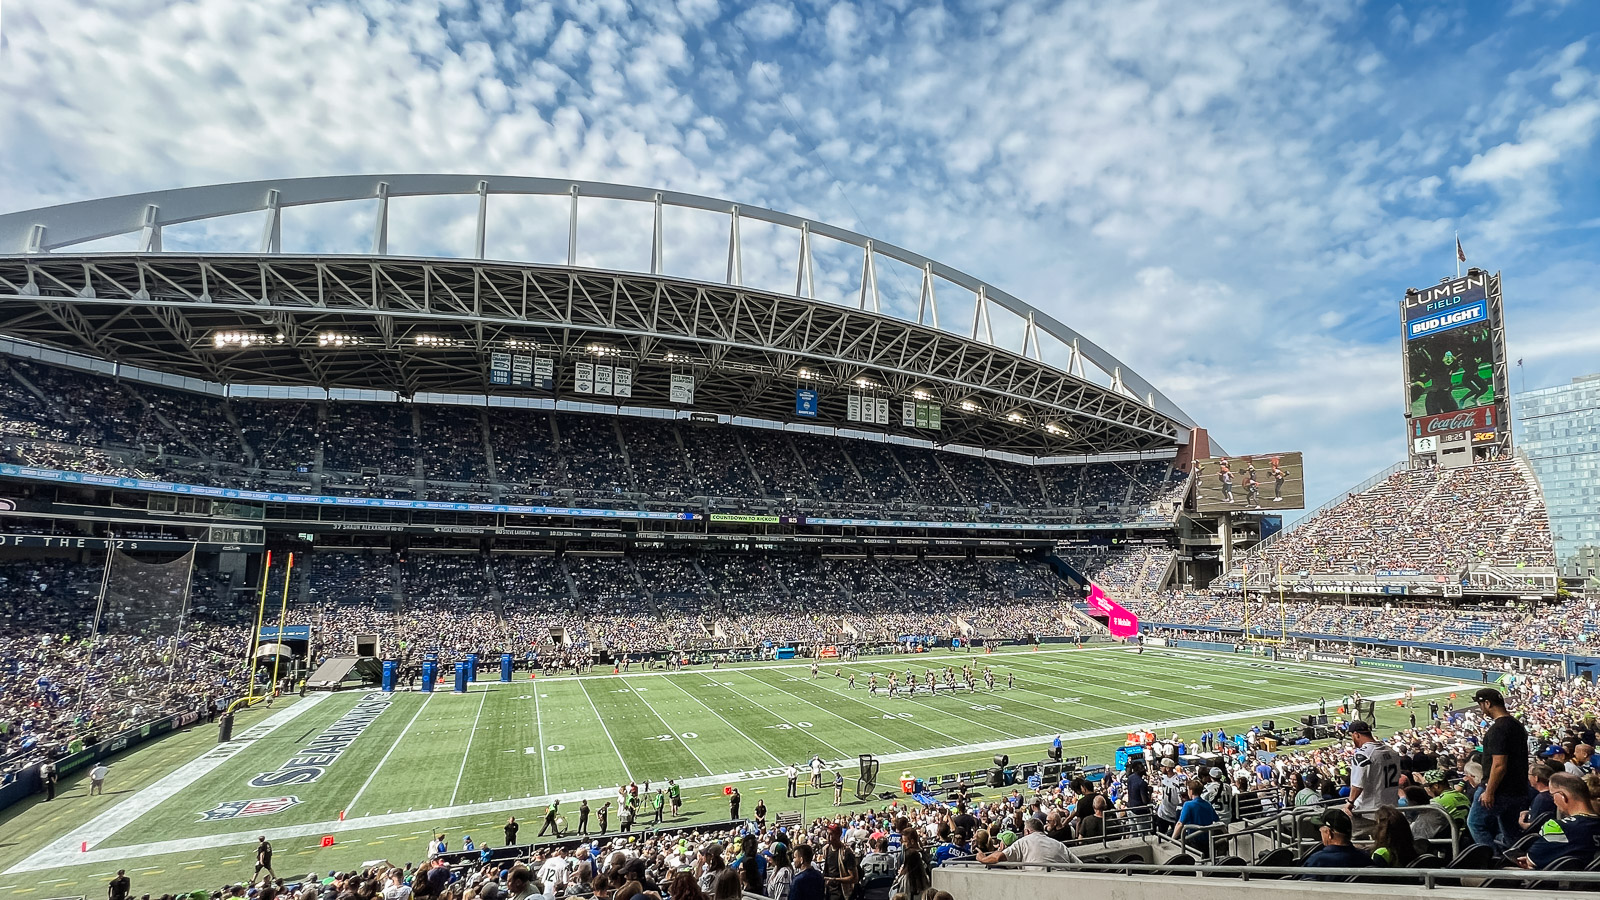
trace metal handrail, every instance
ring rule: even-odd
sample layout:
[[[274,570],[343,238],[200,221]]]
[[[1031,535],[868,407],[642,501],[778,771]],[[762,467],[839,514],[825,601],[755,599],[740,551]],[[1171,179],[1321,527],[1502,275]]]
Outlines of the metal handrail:
[[[941,868],[982,866],[987,869],[1022,870],[1032,872],[1135,875],[1194,876],[1208,875],[1234,877],[1247,881],[1253,877],[1277,879],[1290,878],[1315,880],[1330,877],[1341,880],[1354,876],[1392,880],[1398,878],[1415,881],[1429,890],[1438,887],[1440,881],[1458,882],[1462,879],[1516,879],[1526,882],[1543,882],[1558,881],[1600,886],[1600,872],[1573,870],[1478,869],[1358,867],[1330,867],[1223,865],[1210,864],[1176,865],[1153,863],[1086,862],[1066,863],[1036,863],[1006,862],[984,865],[973,858],[947,860]]]

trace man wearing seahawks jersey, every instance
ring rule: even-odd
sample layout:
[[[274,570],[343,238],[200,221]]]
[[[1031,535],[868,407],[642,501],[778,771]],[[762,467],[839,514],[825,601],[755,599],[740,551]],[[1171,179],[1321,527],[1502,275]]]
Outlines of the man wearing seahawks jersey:
[[[1383,806],[1397,807],[1399,803],[1401,766],[1399,754],[1382,742],[1373,738],[1370,724],[1357,718],[1348,725],[1348,732],[1357,750],[1351,764],[1351,786],[1347,809],[1351,816],[1355,838],[1366,839],[1374,829],[1378,809]]]

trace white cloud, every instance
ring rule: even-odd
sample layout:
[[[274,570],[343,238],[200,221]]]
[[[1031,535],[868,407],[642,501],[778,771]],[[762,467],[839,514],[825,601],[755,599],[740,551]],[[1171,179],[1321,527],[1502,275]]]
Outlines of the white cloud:
[[[794,8],[789,3],[761,2],[751,7],[737,17],[738,28],[757,41],[773,41],[786,37],[795,31],[799,24],[799,17]]]
[[[1475,257],[1533,269],[1544,262],[1524,246],[1576,205],[1563,191],[1569,169],[1592,178],[1600,83],[1584,65],[1589,45],[1557,22],[1526,55],[1491,40],[1472,47],[1468,73],[1428,79],[1457,56],[1426,56],[1476,24],[1415,11],[1253,0],[1141,0],[1135,5],[1015,0],[1004,5],[717,3],[711,0],[526,1],[510,16],[468,5],[321,0],[38,0],[9,5],[0,80],[0,209],[154,188],[275,176],[390,170],[540,174],[657,185],[774,206],[862,230],[968,270],[1062,318],[1169,393],[1232,450],[1298,446],[1313,452],[1315,500],[1398,458],[1399,356],[1391,320],[1400,289],[1436,278],[1458,226]],[[533,205],[507,218],[505,254],[557,246],[565,234]],[[1524,340],[1554,368],[1589,353],[1574,330],[1540,318],[1564,339]],[[717,272],[727,236],[702,224],[672,260],[703,250]],[[819,272],[830,291],[853,291],[860,258],[838,255],[839,272]],[[470,233],[470,216],[445,209],[433,240],[442,246]],[[1582,280],[1571,274],[1537,282],[1576,297]],[[792,277],[787,256],[762,277]]]
[[[840,2],[829,8],[825,18],[825,33],[828,45],[835,57],[848,57],[853,54],[861,39],[862,20],[856,5],[849,2]]]
[[[1587,147],[1594,137],[1600,121],[1600,100],[1589,99],[1549,109],[1522,124],[1517,141],[1502,143],[1483,153],[1475,155],[1470,162],[1455,172],[1456,178],[1465,183],[1496,183],[1519,180],[1542,173],[1544,169],[1560,160],[1567,151]]]

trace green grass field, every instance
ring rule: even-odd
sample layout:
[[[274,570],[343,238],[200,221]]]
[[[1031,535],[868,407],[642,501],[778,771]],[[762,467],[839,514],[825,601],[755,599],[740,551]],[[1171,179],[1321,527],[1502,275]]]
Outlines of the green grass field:
[[[498,846],[507,814],[525,821],[522,840],[535,837],[546,796],[608,798],[619,783],[677,778],[686,788],[683,824],[727,818],[723,786],[739,783],[747,814],[762,797],[774,812],[804,804],[808,815],[832,809],[832,792],[786,802],[779,769],[819,754],[832,766],[846,767],[846,806],[864,808],[853,796],[856,756],[870,752],[881,760],[879,784],[888,790],[905,770],[922,777],[986,767],[998,751],[1018,762],[1037,760],[1058,732],[1071,753],[1107,763],[1127,731],[1141,724],[1193,738],[1202,724],[1249,725],[1265,717],[1286,720],[1354,691],[1377,698],[1418,685],[1424,694],[1450,692],[1456,683],[1410,675],[1158,649],[1140,655],[1119,646],[971,654],[936,653],[826,666],[814,681],[805,662],[743,664],[713,669],[478,682],[468,694],[349,692],[292,700],[241,715],[232,744],[218,746],[213,726],[199,726],[113,761],[105,796],[88,797],[86,779],[65,783],[56,801],[23,803],[5,814],[7,840],[0,844],[0,895],[97,895],[116,868],[128,868],[137,893],[213,887],[250,876],[254,835],[265,833],[277,847],[277,872],[288,877],[381,859],[419,860],[427,834],[443,830],[455,849],[465,834]],[[911,699],[867,695],[865,675],[967,662],[994,667],[999,689]],[[854,691],[833,669],[859,675]]]

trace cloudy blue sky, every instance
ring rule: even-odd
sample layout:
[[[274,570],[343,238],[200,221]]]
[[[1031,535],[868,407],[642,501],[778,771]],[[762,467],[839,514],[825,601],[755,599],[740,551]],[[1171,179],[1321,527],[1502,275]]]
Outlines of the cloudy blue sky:
[[[360,0],[4,0],[0,12],[0,211],[153,188],[272,177],[391,171],[529,174],[642,184],[722,196],[854,227],[971,272],[1060,317],[1150,378],[1235,452],[1304,447],[1313,504],[1403,456],[1397,297],[1452,271],[1452,235],[1458,229],[1472,264],[1505,270],[1510,353],[1527,361],[1512,387],[1548,385],[1600,369],[1600,158],[1600,18],[1587,0],[1398,3],[1147,0],[1102,3],[707,0],[515,2]],[[470,203],[396,210],[399,249],[448,250],[470,231]],[[364,244],[365,215],[289,223],[289,245],[323,250]],[[554,233],[531,205],[498,234],[526,251]],[[715,271],[723,248],[709,238],[697,244]],[[225,242],[226,225],[178,241]]]

